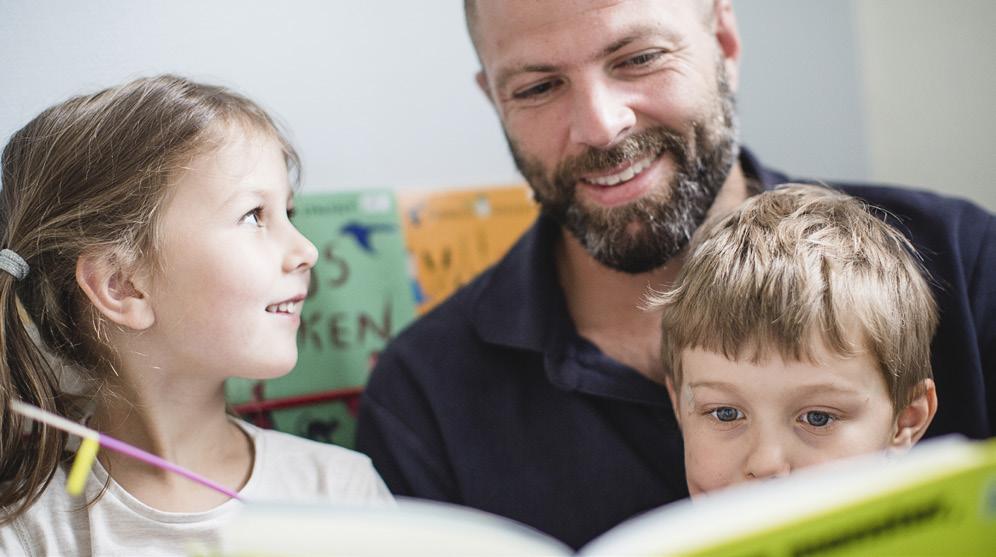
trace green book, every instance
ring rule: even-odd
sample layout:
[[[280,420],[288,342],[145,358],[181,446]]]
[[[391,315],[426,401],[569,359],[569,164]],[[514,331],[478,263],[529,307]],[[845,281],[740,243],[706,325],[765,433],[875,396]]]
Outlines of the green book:
[[[737,486],[707,496],[662,507],[626,521],[588,544],[577,555],[655,557],[673,555],[732,557],[816,557],[950,555],[996,555],[996,439],[983,442],[951,437],[927,441],[902,456],[868,455],[801,470],[787,477]],[[515,522],[477,510],[427,501],[401,500],[396,508],[378,508],[257,502],[247,504],[236,519],[221,530],[221,546],[212,554],[230,557],[284,557],[308,555],[531,555],[568,556],[574,552],[550,537]]]
[[[294,225],[318,247],[319,259],[313,270],[310,293],[303,306],[298,334],[299,360],[293,371],[284,377],[266,381],[234,379],[226,383],[226,397],[237,411],[248,420],[262,426],[318,440],[351,447],[354,440],[356,403],[376,357],[390,339],[415,317],[415,305],[395,195],[388,190],[304,195],[297,196]]]
[[[903,456],[871,455],[802,470],[784,479],[733,488],[717,494],[653,511],[613,529],[588,546],[584,555],[684,555],[700,557],[839,557],[881,555],[996,555],[996,438],[981,443],[953,437],[926,441]]]

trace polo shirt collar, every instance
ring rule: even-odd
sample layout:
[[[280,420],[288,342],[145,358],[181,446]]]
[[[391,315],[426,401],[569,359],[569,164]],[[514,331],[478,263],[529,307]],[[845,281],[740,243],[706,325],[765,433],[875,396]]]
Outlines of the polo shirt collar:
[[[484,278],[476,290],[471,305],[471,321],[478,334],[485,342],[523,350],[543,353],[547,373],[551,381],[560,388],[655,405],[668,403],[664,387],[605,355],[595,346],[578,334],[567,310],[565,298],[558,282],[553,249],[561,233],[559,225],[549,217],[541,214],[531,227]],[[765,189],[787,180],[784,175],[764,169],[749,150],[741,149],[740,162],[746,176],[759,181]]]

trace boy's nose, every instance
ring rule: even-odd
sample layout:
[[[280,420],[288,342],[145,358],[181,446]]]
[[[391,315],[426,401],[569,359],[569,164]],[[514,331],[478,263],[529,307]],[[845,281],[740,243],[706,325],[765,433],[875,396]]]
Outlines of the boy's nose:
[[[629,106],[621,91],[616,91],[608,84],[596,78],[590,80],[575,82],[573,90],[570,130],[570,140],[572,144],[578,144],[600,149],[611,147],[630,129],[636,124],[636,115]]]
[[[786,449],[779,440],[770,435],[758,435],[753,447],[745,462],[744,475],[746,479],[762,479],[785,476],[790,472],[791,466],[786,453]]]

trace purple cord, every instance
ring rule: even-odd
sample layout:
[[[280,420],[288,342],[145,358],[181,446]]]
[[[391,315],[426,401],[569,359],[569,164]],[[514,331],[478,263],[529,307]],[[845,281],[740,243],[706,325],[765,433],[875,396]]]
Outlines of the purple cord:
[[[99,433],[99,445],[134,458],[159,468],[173,472],[237,500],[242,500],[237,493],[202,476],[150,453],[101,433]]]

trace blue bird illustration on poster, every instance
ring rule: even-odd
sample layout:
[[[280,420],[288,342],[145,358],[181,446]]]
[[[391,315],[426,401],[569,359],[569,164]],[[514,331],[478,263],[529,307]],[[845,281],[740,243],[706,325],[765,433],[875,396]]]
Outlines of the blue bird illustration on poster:
[[[373,247],[371,240],[372,235],[377,232],[393,232],[398,229],[395,225],[383,223],[364,224],[357,221],[350,221],[342,226],[339,230],[340,234],[352,236],[363,251],[372,254],[376,253]]]

